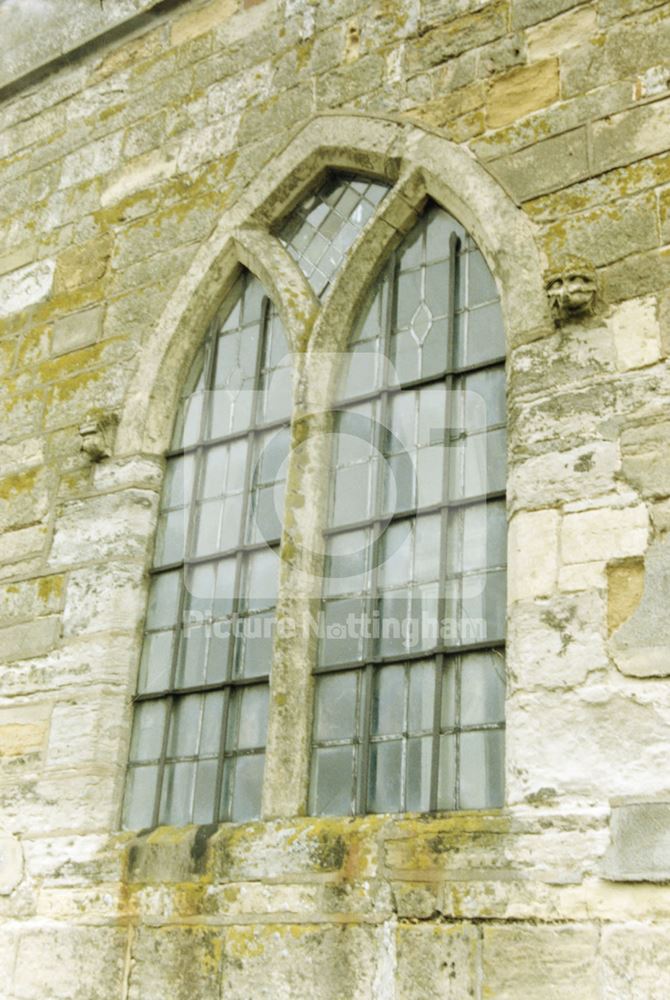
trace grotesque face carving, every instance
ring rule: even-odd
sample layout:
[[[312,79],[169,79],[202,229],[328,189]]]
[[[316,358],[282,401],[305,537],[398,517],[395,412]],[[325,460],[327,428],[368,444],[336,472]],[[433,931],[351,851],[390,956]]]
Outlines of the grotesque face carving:
[[[592,314],[595,307],[597,288],[595,271],[588,265],[582,262],[574,262],[561,271],[550,274],[545,285],[553,318],[558,323],[579,315]]]
[[[91,462],[96,463],[112,455],[112,446],[114,435],[118,421],[118,416],[115,412],[92,418],[80,426],[79,431],[81,443],[80,451],[87,455]]]

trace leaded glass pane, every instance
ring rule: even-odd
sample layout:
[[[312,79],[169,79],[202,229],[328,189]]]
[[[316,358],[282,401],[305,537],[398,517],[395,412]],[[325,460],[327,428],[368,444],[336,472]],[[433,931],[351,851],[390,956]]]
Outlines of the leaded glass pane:
[[[292,363],[288,343],[281,322],[275,312],[268,317],[266,337],[264,341],[260,372],[260,383],[259,388],[260,396],[259,417],[263,423],[281,419],[289,420],[292,406]]]
[[[221,741],[221,731],[225,702],[227,695],[225,691],[216,691],[205,695],[203,699],[202,712],[201,733],[199,751],[201,755],[218,755]]]
[[[371,547],[370,543],[371,533],[370,529],[361,529],[335,535],[329,540],[327,548],[327,564],[325,584],[326,594],[330,596],[362,593],[369,587]]]
[[[202,698],[199,694],[178,698],[174,705],[171,718],[167,752],[169,756],[174,757],[192,756],[197,753],[200,734],[200,720],[202,705]]]
[[[244,271],[209,331],[185,385],[164,480],[138,690],[142,700],[136,705],[124,815],[125,826],[210,821],[258,816],[260,807],[278,563],[292,393],[292,361],[280,319],[258,280]]]
[[[283,509],[288,456],[290,443],[289,429],[285,427],[277,431],[271,431],[257,439],[254,454],[254,463],[250,501],[250,510],[247,527],[247,540],[252,542],[263,541],[269,543],[278,542],[281,532],[281,517]]]
[[[433,729],[434,715],[435,687],[435,665],[434,661],[415,663],[409,670],[408,730],[412,733],[429,732]]]
[[[320,667],[330,672],[317,680],[311,803],[316,812],[418,810],[491,807],[502,802],[506,530],[505,489],[505,391],[503,326],[495,283],[481,253],[456,221],[433,205],[391,259],[353,332],[351,349],[339,373],[331,497],[327,534]],[[342,728],[329,712],[328,692],[341,692]]]
[[[348,353],[338,360],[340,365],[338,373],[338,400],[349,400],[381,387],[386,371],[385,356],[380,348],[387,323],[388,309],[388,298],[383,284],[374,290],[373,295],[363,315],[363,319],[355,326]]]
[[[182,561],[184,556],[188,516],[188,512],[182,508],[159,514],[155,559],[156,565],[167,565]]]
[[[355,240],[372,216],[388,189],[387,185],[364,178],[341,174],[330,174],[318,190],[304,200],[281,230],[279,237],[298,264],[318,296],[324,294]]]
[[[331,664],[344,663],[361,660],[364,654],[362,630],[358,624],[366,612],[366,603],[358,597],[336,600],[330,599],[324,603],[323,615],[324,637],[320,644],[320,659],[323,664]]]
[[[378,472],[375,439],[379,432],[376,407],[370,404],[362,404],[340,412],[336,415],[335,428],[336,453],[333,481],[333,520],[336,525],[352,524],[371,516],[375,501]]]
[[[407,740],[406,761],[407,776],[406,781],[406,797],[405,808],[409,811],[426,811],[430,809],[432,753],[433,751],[432,740],[429,736],[417,739],[411,739]]]
[[[440,737],[438,789],[437,798],[437,808],[441,809],[450,810],[457,808],[458,799],[456,783],[457,775],[457,766],[458,738],[456,734],[445,734]]]
[[[461,808],[472,809],[501,806],[503,802],[504,786],[504,737],[501,729],[461,733],[460,740],[459,798]]]
[[[140,693],[165,690],[169,687],[176,632],[172,630],[149,633],[146,635],[141,659],[138,689]]]
[[[319,679],[317,686],[315,724],[315,735],[318,740],[353,739],[355,731],[358,695],[358,674],[354,672],[341,674],[327,675]]]
[[[402,769],[402,744],[399,740],[371,743],[370,752],[369,797],[369,811],[376,813],[393,812],[400,812],[403,806],[401,781]]]
[[[350,746],[319,747],[313,751],[310,802],[310,811],[316,815],[342,815],[351,812],[353,800],[354,747]]]
[[[245,688],[240,691],[236,700],[239,714],[238,725],[237,746],[242,749],[249,749],[264,746],[268,707],[268,687],[264,685],[257,685],[252,687]]]
[[[218,768],[218,761],[213,758],[200,760],[197,764],[192,817],[194,823],[203,824],[211,822],[212,810],[212,804],[215,800]]]
[[[270,674],[271,665],[274,612],[246,616],[241,621],[242,629],[237,644],[236,676],[253,677]]]
[[[185,626],[182,635],[180,655],[177,669],[176,682],[176,687],[188,687],[195,686],[204,682],[211,628],[211,622],[206,624]]]
[[[164,769],[159,815],[160,824],[181,825],[189,823],[192,817],[193,796],[196,767],[194,762],[166,762]]]
[[[134,728],[130,751],[130,759],[134,762],[156,760],[160,757],[162,749],[166,710],[165,702],[161,700],[144,702],[138,705],[136,724]]]
[[[466,725],[475,725],[483,723],[502,723],[504,719],[504,704],[505,690],[504,663],[500,654],[485,652],[466,653],[461,659],[462,678],[461,683],[461,724]]]
[[[147,629],[155,629],[177,625],[179,614],[179,603],[181,583],[181,573],[176,571],[159,575],[153,578],[150,591],[147,618]]]
[[[260,813],[264,762],[265,758],[264,753],[234,757],[229,764],[231,771],[231,794],[232,802],[226,811],[230,813],[231,821],[240,822],[257,817]]]
[[[141,829],[152,825],[159,769],[157,764],[148,766],[131,766],[128,771],[123,817],[123,824],[126,829]]]
[[[200,439],[205,397],[205,367],[212,347],[208,340],[198,352],[185,383],[173,433],[172,443],[173,447],[186,446],[192,445]]]
[[[372,703],[371,734],[376,735],[402,734],[405,726],[405,699],[404,695],[405,683],[405,668],[401,665],[391,665],[375,673],[375,682],[373,686]]]

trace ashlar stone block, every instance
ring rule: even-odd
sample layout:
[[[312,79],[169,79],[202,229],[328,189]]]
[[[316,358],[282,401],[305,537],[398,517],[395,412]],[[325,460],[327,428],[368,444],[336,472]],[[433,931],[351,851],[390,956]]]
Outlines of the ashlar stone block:
[[[212,1000],[219,997],[222,950],[221,936],[219,930],[193,926],[187,927],[140,928],[133,944],[132,965],[128,995],[129,1000],[197,1000]]]
[[[171,29],[171,40],[173,45],[181,45],[195,38],[204,33],[215,29],[237,12],[239,4],[234,0],[216,0],[204,8],[187,13],[174,22]]]
[[[588,497],[600,497],[615,487],[615,476],[621,466],[618,443],[611,441],[592,441],[578,447],[560,451],[547,449],[546,454],[534,455],[521,462],[515,462],[508,476],[508,491],[512,507],[530,507],[537,508],[554,505],[558,502],[582,500]]]
[[[224,940],[222,996],[229,1000],[282,1000],[295,1000],[302,997],[320,1000],[364,1000],[389,994],[380,992],[377,974],[383,932],[373,926],[364,925],[292,924],[265,924],[254,926],[239,926],[226,930]]]
[[[81,927],[51,925],[29,930],[20,937],[17,950],[14,991],[17,997],[27,1000],[101,1000],[117,1000],[120,995],[126,931],[109,927]]]
[[[514,692],[507,700],[507,802],[514,803],[547,788],[555,788],[557,796],[592,796],[596,799],[637,794],[652,795],[658,788],[659,774],[670,751],[670,731],[665,712],[650,698],[643,703],[637,694],[628,695],[604,683],[587,683],[576,688]]]
[[[47,753],[47,767],[60,768],[84,766],[95,764],[103,765],[117,758],[119,742],[123,731],[122,725],[125,720],[125,702],[123,694],[112,697],[98,695],[95,699],[81,700],[56,705],[52,714]]]
[[[553,592],[556,586],[558,570],[558,536],[560,516],[557,510],[518,512],[510,523],[509,534],[509,596],[510,602],[545,596]]]
[[[396,932],[397,949],[396,1000],[425,1000],[433,997],[445,1000],[471,1000],[476,994],[477,972],[476,968],[478,935],[476,927],[470,924],[452,924],[416,925],[408,924],[399,926]]]
[[[487,119],[489,127],[498,128],[526,115],[533,111],[551,104],[559,98],[559,79],[558,60],[548,59],[533,65],[516,68],[494,81],[489,96],[487,107]]]
[[[125,164],[112,176],[102,192],[101,201],[103,207],[108,207],[130,196],[174,175],[176,168],[176,156],[162,150],[154,150]]]
[[[658,419],[651,424],[626,428],[621,435],[622,467],[623,474],[627,481],[641,492],[643,496],[667,496],[670,492],[670,420]]]
[[[625,301],[615,307],[608,322],[613,332],[618,367],[622,372],[656,363],[661,358],[661,332],[657,314],[656,297],[648,296],[642,298]]]
[[[60,187],[65,188],[82,182],[103,174],[111,170],[119,160],[123,139],[123,133],[118,132],[86,145],[64,158],[62,169]]]
[[[49,616],[30,622],[21,623],[0,629],[0,648],[2,648],[3,658],[6,663],[16,660],[28,659],[48,653],[56,644],[60,626],[58,616]]]
[[[54,326],[52,345],[53,354],[58,355],[79,349],[95,342],[100,335],[103,309],[99,306],[69,315],[57,321]]]
[[[561,529],[561,555],[564,563],[605,560],[640,555],[646,550],[649,527],[649,517],[645,504],[640,504],[622,508],[606,507],[568,513],[564,517]]]
[[[610,823],[611,843],[602,865],[603,876],[612,881],[635,882],[670,882],[670,801],[649,801],[615,804],[612,808]]]
[[[127,490],[115,494],[83,500],[71,501],[64,506],[61,517],[57,519],[50,561],[55,565],[73,565],[89,561],[93,555],[97,559],[113,556],[135,558],[143,562],[147,542],[151,535],[155,494],[140,490]]]
[[[132,631],[139,625],[145,608],[142,566],[108,562],[72,572],[69,578],[63,618],[63,636],[114,630]]]
[[[595,123],[593,127],[593,172],[600,172],[661,152],[667,148],[666,136],[670,122],[670,101],[666,100],[630,109]]]
[[[602,951],[604,964],[602,1000],[665,1000],[670,994],[670,927],[666,922],[652,926],[641,923],[606,927],[603,932]]]
[[[509,638],[510,658],[517,684],[525,688],[542,687],[553,688],[574,686],[583,682],[590,671],[607,668],[608,662],[605,640],[605,603],[601,592],[586,589],[580,593],[555,595],[549,600],[519,603],[514,607],[510,616]]]
[[[531,61],[548,58],[554,56],[560,56],[565,49],[582,43],[584,39],[597,30],[596,10],[591,7],[580,7],[562,15],[543,22],[528,29],[526,33],[529,57]]]
[[[576,925],[552,926],[485,926],[483,941],[483,984],[482,997],[486,1000],[554,1000],[600,1000],[597,967],[598,931],[593,927]]]
[[[610,650],[619,670],[628,675],[640,677],[666,677],[670,675],[670,624],[668,620],[668,602],[670,598],[670,539],[652,543],[645,557],[643,587],[640,600],[641,579],[634,579],[632,593],[630,587],[623,594],[629,593],[631,614],[625,621],[620,622],[611,639]]]
[[[0,278],[0,319],[5,318],[47,298],[51,290],[55,271],[55,260],[45,260],[24,266],[5,275]]]
[[[14,716],[16,712],[0,711],[0,757],[5,758],[22,756],[39,752],[43,747],[47,730],[47,724],[46,720],[39,718],[31,720],[30,713],[26,713],[22,721],[8,721],[6,715]]]

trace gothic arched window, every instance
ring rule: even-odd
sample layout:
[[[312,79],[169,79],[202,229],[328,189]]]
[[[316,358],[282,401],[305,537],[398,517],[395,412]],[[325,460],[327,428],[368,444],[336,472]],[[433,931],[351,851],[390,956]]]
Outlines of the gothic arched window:
[[[243,820],[261,815],[268,718],[280,719],[280,698],[270,698],[276,610],[287,597],[279,583],[282,517],[318,523],[324,549],[318,639],[295,667],[313,680],[314,700],[302,706],[305,733],[312,726],[311,780],[305,791],[311,813],[388,812],[491,807],[502,803],[503,790],[505,567],[505,420],[504,335],[496,287],[482,255],[461,225],[431,201],[385,262],[343,352],[322,355],[336,393],[325,404],[335,445],[323,458],[322,476],[330,483],[327,510],[294,484],[283,500],[292,451],[305,433],[297,401],[306,370],[289,351],[289,342],[309,350],[310,327],[285,334],[277,312],[258,279],[243,268],[210,327],[184,386],[163,486],[133,724],[123,820],[125,827]],[[321,313],[327,316],[335,289],[347,291],[352,253],[381,220],[390,187],[367,177],[332,172],[270,236],[280,246],[288,267],[301,269]]]
[[[334,431],[334,450],[323,605],[324,623],[318,658],[310,809],[317,813],[421,811],[501,805],[503,792],[504,662],[506,530],[505,503],[505,340],[496,287],[485,261],[462,228],[448,214],[432,205],[389,261],[353,334],[339,385]]]
[[[211,326],[185,385],[163,487],[131,746],[124,819],[126,827],[246,819],[260,812],[271,661],[273,616],[278,582],[281,498],[289,445],[292,367],[283,327],[259,281],[244,271]]]

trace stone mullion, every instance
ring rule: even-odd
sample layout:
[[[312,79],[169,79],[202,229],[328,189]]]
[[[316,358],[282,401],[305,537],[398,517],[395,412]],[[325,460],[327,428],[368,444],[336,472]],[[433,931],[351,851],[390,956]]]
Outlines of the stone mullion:
[[[316,664],[325,554],[323,533],[328,513],[333,415],[330,409],[342,354],[346,350],[350,333],[363,302],[379,271],[379,266],[401,238],[395,223],[409,225],[415,213],[397,188],[388,194],[352,248],[336,278],[316,321],[302,323],[291,340],[303,353],[296,355],[295,394],[282,542],[279,596],[277,607],[277,632],[274,645],[263,805],[264,818],[302,815],[307,811],[314,691],[314,669]],[[260,252],[262,237],[266,242],[275,238],[254,231],[248,245]],[[275,250],[275,261],[282,263]]]
[[[303,774],[308,763],[309,739],[300,735],[308,732],[311,725],[311,655],[306,648],[304,630],[287,642],[280,635],[284,622],[294,620],[302,623],[309,612],[315,613],[300,581],[303,566],[294,557],[294,552],[312,544],[305,536],[294,537],[295,525],[303,520],[295,515],[298,509],[313,508],[316,485],[308,486],[302,463],[304,455],[300,446],[304,436],[305,409],[301,407],[300,399],[305,381],[303,352],[319,309],[318,302],[302,272],[277,238],[266,229],[248,224],[234,231],[234,241],[239,262],[257,276],[279,312],[290,348],[294,353],[294,394],[291,424],[292,443],[289,458],[282,539],[280,545],[280,576],[276,615],[277,625],[273,649],[262,812],[264,816],[295,815],[305,810],[300,804],[301,790],[307,786]],[[308,437],[318,433],[315,424]]]
[[[333,418],[325,406],[313,407],[299,401],[294,410],[287,482],[283,531],[280,551],[281,567],[270,690],[270,705],[262,813],[265,818],[300,815],[306,813],[312,728],[313,672],[317,649],[316,625],[320,610],[323,563],[323,524],[328,501],[328,465],[330,457],[329,429]],[[297,387],[309,382],[313,390],[320,386],[325,393],[331,359],[325,358],[325,365],[311,364],[305,355],[297,357]]]

